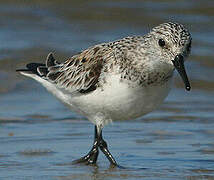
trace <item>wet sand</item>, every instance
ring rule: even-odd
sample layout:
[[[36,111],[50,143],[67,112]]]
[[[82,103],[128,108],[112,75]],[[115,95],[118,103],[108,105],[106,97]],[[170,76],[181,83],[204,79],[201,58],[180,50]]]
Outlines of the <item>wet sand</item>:
[[[214,24],[214,2],[208,0],[188,1],[109,1],[76,1],[72,2],[53,0],[55,1],[6,1],[2,0],[0,8],[0,111],[0,179],[57,179],[61,180],[76,179],[110,180],[127,179],[186,179],[190,180],[209,179],[214,179],[214,78],[214,58],[214,38],[213,34]],[[140,35],[146,33],[154,26],[167,21],[177,21],[187,26],[193,37],[192,54],[186,63],[186,67],[193,89],[189,92],[185,91],[180,77],[175,73],[175,80],[172,90],[163,105],[156,111],[136,120],[115,122],[104,129],[104,137],[109,144],[109,148],[120,165],[126,167],[122,169],[109,167],[109,163],[100,152],[97,166],[72,165],[71,161],[85,154],[90,148],[93,141],[93,125],[83,117],[73,113],[59,102],[36,82],[17,74],[14,69],[22,67],[29,62],[43,62],[50,51],[54,52],[58,60],[62,61],[79,51],[101,42],[110,41],[131,35]]]

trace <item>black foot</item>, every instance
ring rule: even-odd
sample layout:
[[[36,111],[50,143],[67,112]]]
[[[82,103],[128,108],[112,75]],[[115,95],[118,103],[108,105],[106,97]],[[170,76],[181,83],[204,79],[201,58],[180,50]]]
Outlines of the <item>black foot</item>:
[[[122,167],[118,165],[112,155],[108,149],[107,144],[103,139],[102,135],[102,131],[100,128],[99,133],[96,126],[95,127],[95,132],[94,143],[92,148],[90,152],[85,156],[79,159],[73,161],[72,163],[75,164],[83,163],[87,165],[92,164],[96,164],[96,163],[98,156],[99,152],[98,147],[102,151],[109,161],[111,165],[111,167],[117,167],[121,168]]]
[[[111,165],[111,167],[119,167],[119,166],[116,162],[114,158],[108,149],[107,144],[102,138],[102,137],[101,135],[101,139],[99,143],[100,143],[99,146],[100,150],[102,151],[109,161]]]
[[[79,159],[73,161],[72,164],[84,164],[88,165],[92,164],[96,164],[97,158],[99,153],[98,148],[99,147],[94,146],[96,147],[93,147],[89,153],[85,156]]]

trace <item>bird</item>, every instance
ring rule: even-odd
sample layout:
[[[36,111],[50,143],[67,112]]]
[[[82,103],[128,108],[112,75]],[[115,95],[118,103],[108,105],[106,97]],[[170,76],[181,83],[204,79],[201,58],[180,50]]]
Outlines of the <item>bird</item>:
[[[72,162],[76,164],[82,163],[88,165],[96,164],[99,155],[99,151],[103,152],[112,166],[119,166],[119,165],[109,150],[107,143],[104,139],[102,133],[104,126],[116,120],[132,120],[143,116],[159,107],[167,96],[171,88],[174,70],[177,70],[183,81],[187,92],[191,89],[190,83],[185,68],[184,63],[190,54],[192,38],[189,32],[182,24],[174,22],[167,22],[156,26],[150,30],[147,34],[139,36],[130,36],[117,40],[94,45],[67,59],[61,63],[56,60],[53,53],[49,53],[45,63],[28,63],[24,69],[18,69],[17,71],[24,75],[34,79],[40,83],[51,93],[68,106],[71,110],[84,116],[94,124],[94,141],[91,150],[84,156]]]

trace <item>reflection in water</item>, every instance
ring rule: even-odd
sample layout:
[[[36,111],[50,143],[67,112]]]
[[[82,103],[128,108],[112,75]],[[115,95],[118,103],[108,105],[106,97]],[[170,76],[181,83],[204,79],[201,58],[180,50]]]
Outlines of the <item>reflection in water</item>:
[[[0,107],[0,179],[126,179],[214,179],[213,163],[214,143],[213,119],[214,115],[214,81],[213,76],[214,58],[214,38],[213,34],[214,24],[214,1],[205,0],[191,1],[140,1],[136,0],[130,1],[69,1],[27,1],[19,2],[2,0],[0,8]],[[129,168],[121,169],[109,168],[106,159],[101,155],[98,160],[98,166],[73,166],[71,161],[84,154],[86,149],[90,147],[93,138],[91,134],[93,127],[85,118],[72,113],[49,94],[38,84],[15,73],[15,69],[22,67],[29,62],[43,62],[50,51],[54,52],[58,61],[63,61],[73,54],[88,47],[102,42],[114,40],[130,35],[142,35],[156,25],[167,21],[176,21],[186,25],[191,32],[193,40],[192,54],[186,64],[192,87],[191,92],[185,92],[180,78],[176,75],[174,87],[166,101],[160,109],[142,118],[131,121],[115,122],[104,129],[104,135],[111,146],[112,152],[120,164]]]
[[[144,175],[147,169],[143,168],[126,168],[110,167],[103,169],[104,168],[97,166],[99,165],[91,165],[86,167],[81,167],[83,168],[81,173],[69,174],[71,175],[65,176],[61,176],[58,178],[62,180],[81,179],[99,180],[104,179],[128,179],[132,178],[137,179],[147,177]],[[89,172],[91,173],[86,173]],[[78,168],[80,168],[79,166]]]

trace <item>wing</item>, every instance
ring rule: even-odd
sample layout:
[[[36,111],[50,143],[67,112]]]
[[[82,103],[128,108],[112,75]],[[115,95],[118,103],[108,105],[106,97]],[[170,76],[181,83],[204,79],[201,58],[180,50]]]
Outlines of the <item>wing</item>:
[[[54,84],[59,88],[64,89],[72,93],[76,91],[82,93],[86,93],[95,90],[98,86],[98,82],[102,80],[101,75],[108,72],[112,72],[115,66],[117,70],[121,75],[121,79],[126,79],[131,81],[136,81],[141,71],[136,68],[137,64],[142,61],[139,59],[142,55],[136,52],[138,43],[142,41],[142,37],[127,37],[113,42],[105,43],[93,46],[72,57],[63,63],[58,63],[54,58],[51,52],[47,57],[46,64],[32,63],[28,64],[26,69],[17,70],[23,72],[26,74],[35,74],[48,81]]]
[[[51,53],[47,56],[46,66],[42,66],[37,68],[38,73],[49,81],[56,84],[58,88],[62,88],[69,91],[69,92],[73,92],[78,91],[82,93],[86,93],[95,90],[97,86],[102,69],[106,60],[113,54],[110,48],[104,45],[97,45],[84,51],[79,54],[74,56],[68,60],[61,64],[56,61]]]

